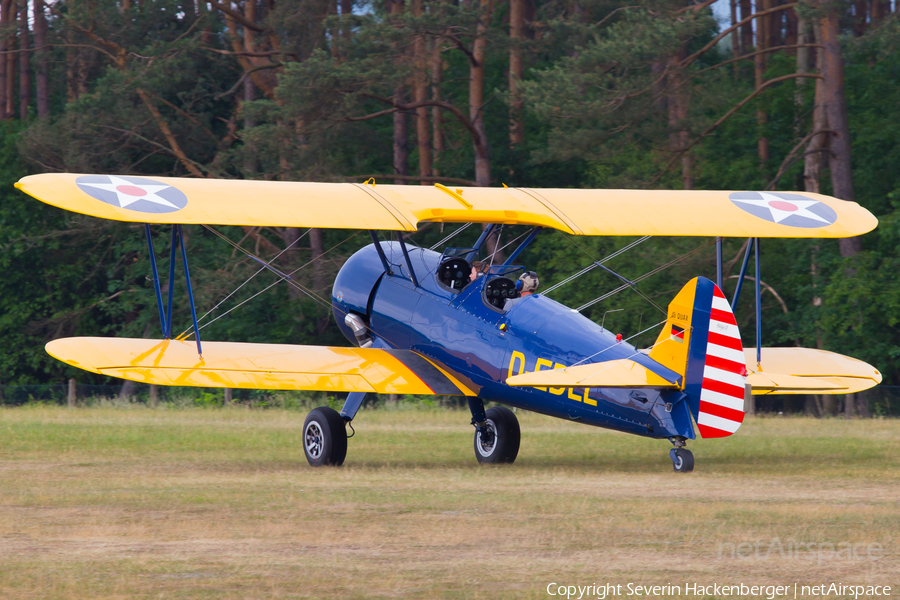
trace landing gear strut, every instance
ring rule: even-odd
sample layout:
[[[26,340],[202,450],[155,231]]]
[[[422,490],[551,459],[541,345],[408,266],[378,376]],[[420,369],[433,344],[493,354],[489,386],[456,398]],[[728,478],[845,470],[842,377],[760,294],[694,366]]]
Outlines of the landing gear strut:
[[[685,447],[686,442],[685,438],[677,437],[675,438],[670,438],[670,440],[675,447],[670,450],[670,457],[673,463],[674,472],[685,473],[692,472],[694,465],[694,458],[692,452]]]
[[[493,407],[485,412],[483,402],[478,398],[470,398],[469,403],[473,418],[472,423],[476,429],[474,439],[475,456],[479,463],[485,464],[498,463],[513,463],[516,459],[520,443],[520,430],[517,418],[513,412],[507,408],[501,406]]]

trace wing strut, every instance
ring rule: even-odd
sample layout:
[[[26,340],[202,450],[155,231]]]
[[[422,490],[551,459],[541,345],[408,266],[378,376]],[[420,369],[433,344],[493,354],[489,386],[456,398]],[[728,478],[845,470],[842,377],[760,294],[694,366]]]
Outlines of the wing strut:
[[[757,368],[759,368],[761,361],[761,340],[762,334],[761,311],[761,275],[760,252],[760,245],[759,238],[757,237],[752,241],[754,242],[755,264],[755,274],[756,278],[755,283],[756,309],[756,336],[757,358]]]
[[[538,226],[533,228],[526,238],[512,253],[503,264],[506,265],[511,265],[514,260],[527,248],[544,227]]]
[[[161,327],[164,334],[167,330],[167,322],[162,299],[161,290],[156,260],[152,239],[151,229],[149,224],[145,224],[145,230],[150,258],[151,264],[154,287],[158,306],[159,315],[161,322]]]
[[[393,274],[389,263],[380,242],[376,233],[374,230],[369,230],[369,233],[372,239],[378,254],[383,265],[384,271],[389,276]]]
[[[398,236],[399,241],[403,255],[404,255],[405,261],[408,267],[411,280],[415,287],[419,286],[415,272],[408,253],[407,247],[404,240],[403,233],[404,232],[400,232]]]
[[[757,368],[761,363],[762,348],[761,343],[762,333],[761,310],[761,269],[760,246],[759,237],[748,238],[747,247],[731,304],[732,310],[736,310],[749,262],[750,256],[752,251],[754,255],[755,269],[755,281],[754,285],[755,297],[756,321],[756,342]],[[719,252],[716,259],[721,266],[721,254]],[[717,245],[719,245],[721,238],[717,238]]]
[[[164,339],[172,339],[172,322],[175,270],[175,264],[178,250],[180,245],[190,306],[198,353],[202,357],[202,350],[195,304],[192,288],[186,251],[183,241],[182,225],[178,224],[173,225],[171,239],[169,274],[168,305],[164,307],[155,253],[152,239],[152,235],[149,224],[145,224],[145,230],[150,258],[154,286]]]

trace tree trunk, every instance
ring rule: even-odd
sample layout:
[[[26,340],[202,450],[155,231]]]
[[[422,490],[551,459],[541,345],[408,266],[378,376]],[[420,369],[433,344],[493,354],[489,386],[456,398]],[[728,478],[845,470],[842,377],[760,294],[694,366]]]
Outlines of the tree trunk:
[[[71,27],[67,27],[66,36],[66,80],[67,102],[74,102],[78,97],[78,87],[77,83],[78,75],[78,71],[79,53],[77,48],[73,47],[75,43],[75,32]]]
[[[10,50],[8,37],[4,34],[8,29],[10,25],[10,14],[13,4],[12,0],[2,0],[0,3],[0,118],[5,119],[11,116],[6,112],[5,100],[6,96],[7,76],[6,77],[7,67],[6,52]]]
[[[854,202],[854,194],[851,167],[851,143],[844,90],[844,74],[839,37],[840,31],[840,14],[836,8],[832,8],[819,20],[821,35],[819,41],[823,46],[823,59],[821,67],[825,113],[830,129],[835,132],[830,141],[829,168],[831,174],[833,193],[837,198]],[[851,238],[840,238],[840,254],[845,257],[854,255],[862,250],[861,240],[859,236]]]
[[[244,103],[252,102],[257,99],[257,88],[250,78],[245,77],[243,87],[243,97]],[[256,173],[258,164],[257,165],[256,154],[252,149],[244,154],[244,169],[247,175]],[[243,128],[246,131],[256,126],[256,122],[248,116],[248,112],[244,106],[243,110],[244,116]]]
[[[522,53],[522,42],[525,37],[525,0],[509,0],[510,4],[510,41],[509,72],[510,108],[510,146],[514,148],[524,141],[523,109],[524,105],[520,87],[524,74],[524,65]]]
[[[475,158],[475,179],[478,186],[483,187],[490,186],[491,178],[487,139],[484,122],[483,106],[484,84],[484,65],[487,43],[486,35],[490,19],[490,0],[480,0],[481,17],[477,26],[477,34],[473,46],[473,56],[470,64],[469,117],[475,131],[473,135],[473,143]]]
[[[784,44],[789,46],[796,45],[798,42],[799,28],[800,20],[795,9],[792,8],[784,11],[785,21]],[[796,53],[798,50],[788,50],[789,53]]]
[[[854,14],[853,27],[853,32],[856,37],[860,37],[865,34],[867,28],[868,6],[868,2],[865,0],[858,0],[853,3]]]
[[[321,258],[325,252],[322,230],[317,228],[312,228],[309,233],[312,267],[313,265],[313,290],[315,294],[324,297],[328,297],[328,288],[329,284],[325,270],[325,266]],[[330,311],[325,311],[317,320],[317,330],[320,335],[324,334],[330,321],[331,316]]]
[[[443,45],[439,38],[435,37],[433,41],[431,67],[432,100],[441,100],[441,87],[443,76],[443,62],[442,57]],[[440,175],[439,169],[435,167],[441,153],[444,149],[443,126],[443,108],[436,106],[432,108],[432,129],[433,151],[432,170],[434,175]]]
[[[804,189],[809,192],[820,193],[821,170],[826,158],[824,150],[828,148],[829,142],[829,134],[825,133],[813,136],[807,147],[804,159]],[[824,105],[824,88],[822,79],[816,79],[814,100],[812,132],[823,131],[829,129]],[[816,64],[820,65],[824,62],[822,57],[824,52],[822,48],[817,48],[811,56],[816,56]],[[816,41],[821,39],[821,28],[817,22],[813,22],[813,29]]]
[[[403,111],[398,111],[393,113],[393,166],[394,174],[405,176],[409,174],[408,157],[408,114]],[[406,105],[406,90],[404,84],[395,88],[393,98],[396,105]],[[401,179],[396,179],[393,184],[400,185],[405,185],[407,180]]]
[[[732,45],[732,59],[741,56],[740,39],[739,31],[734,31],[730,34]],[[730,7],[731,27],[735,26],[738,21],[737,14],[737,4],[738,0],[730,0]],[[736,61],[733,66],[734,68],[734,77],[736,81],[739,75],[740,63]]]
[[[33,0],[34,24],[34,40],[36,60],[36,98],[38,118],[43,119],[50,115],[50,105],[49,100],[50,96],[47,54],[47,27],[44,0]]]
[[[199,17],[204,20],[202,27],[201,35],[200,39],[203,46],[209,46],[212,40],[212,15],[209,10],[208,3],[201,1],[197,3]]]
[[[741,55],[749,53],[754,46],[753,31],[753,24],[751,20],[740,28],[741,51]],[[751,0],[739,0],[740,12],[740,20],[742,21],[750,16],[753,12]]]
[[[687,56],[687,48],[684,44],[672,59],[668,78],[669,90],[667,102],[670,148],[673,153],[681,153],[683,189],[688,190],[694,190],[694,181],[692,169],[692,158],[689,152],[685,151],[690,141],[690,134],[687,121],[689,102],[689,93],[683,71],[678,66]]]
[[[341,55],[341,40],[339,22],[335,17],[338,15],[338,0],[328,0],[328,6],[327,17],[331,17],[330,22],[332,27],[328,32],[328,37],[330,44],[330,55],[332,59],[339,59]]]
[[[341,12],[341,35],[344,42],[344,49],[348,47],[352,32],[352,0],[340,0]]]
[[[5,64],[5,97],[1,100],[5,103],[4,114],[7,118],[11,118],[16,112],[15,97],[16,53],[16,38],[15,19],[17,11],[17,3],[13,0],[5,0],[2,4],[2,18],[0,18],[0,33],[5,39],[4,46],[7,53],[0,58]]]
[[[393,112],[393,166],[394,174],[405,176],[409,174],[408,161],[408,114],[402,111]],[[401,83],[394,89],[393,98],[395,105],[406,105],[406,85]],[[404,9],[404,3],[400,0],[387,0],[390,15],[401,15]],[[395,52],[395,61],[400,64],[404,60],[400,46],[396,42],[392,44]],[[402,179],[396,179],[393,184],[403,185],[407,182]]]
[[[428,107],[423,106],[416,108],[416,126],[419,160],[419,176],[428,178],[432,173],[432,159],[430,133],[430,126],[428,116]],[[426,40],[424,35],[417,35],[414,40],[414,64],[415,68],[414,83],[414,102],[425,102],[428,98],[428,74],[427,70],[428,60]],[[419,17],[423,15],[423,0],[414,0],[412,4],[412,11],[414,16]],[[431,185],[431,183],[423,180],[420,185]]]
[[[756,43],[756,50],[761,53],[755,56],[754,63],[755,85],[758,90],[763,84],[767,63],[766,56],[763,52],[767,47],[767,42],[769,38],[769,15],[757,18]],[[769,158],[769,147],[768,138],[763,134],[767,120],[767,115],[759,106],[757,110],[758,134],[758,154],[761,165],[765,165]],[[772,7],[772,0],[761,0],[761,9],[765,10]]]
[[[855,403],[854,401],[856,394],[847,394],[844,399],[844,415],[845,419],[852,419],[856,416],[855,411]]]
[[[23,50],[19,55],[19,105],[20,119],[25,120],[28,118],[28,111],[31,100],[30,52],[26,51],[30,48],[29,37],[28,14],[28,0],[19,0],[19,32],[20,46]]]

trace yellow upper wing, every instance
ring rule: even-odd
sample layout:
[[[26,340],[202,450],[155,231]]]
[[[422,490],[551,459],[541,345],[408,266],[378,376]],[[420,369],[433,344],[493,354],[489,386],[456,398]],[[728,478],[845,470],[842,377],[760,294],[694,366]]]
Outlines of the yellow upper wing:
[[[629,236],[634,235],[757,237],[845,237],[865,234],[878,224],[874,216],[856,203],[811,193],[699,191],[552,189],[410,186],[228,180],[64,174],[28,175],[15,186],[39,200],[71,211],[108,219],[134,222],[369,229],[414,231],[421,221],[500,223],[546,226],[577,235]]]
[[[203,342],[203,356],[199,358],[195,342],[171,340],[80,337],[55,340],[46,345],[47,352],[59,360],[88,371],[150,384],[185,386],[260,389],[368,392],[391,394],[450,395],[476,396],[475,392],[431,361],[411,351],[292,345],[219,342]]]

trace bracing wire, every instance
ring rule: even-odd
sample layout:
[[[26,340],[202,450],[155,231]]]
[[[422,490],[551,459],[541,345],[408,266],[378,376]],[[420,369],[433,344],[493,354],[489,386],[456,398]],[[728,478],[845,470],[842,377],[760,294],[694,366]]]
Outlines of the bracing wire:
[[[491,255],[489,261],[490,266],[493,266],[494,257],[501,248],[499,246],[502,234],[503,229],[503,225],[501,224],[499,229],[497,233],[497,240],[494,251]]]
[[[604,366],[596,371],[589,374],[576,382],[579,384],[585,380],[604,371],[611,368],[612,364],[605,361],[599,364]],[[661,340],[659,340],[648,348],[648,350],[664,342],[674,338],[673,334]],[[640,350],[635,352],[624,358],[629,359],[642,354]],[[665,321],[661,322],[665,324]]]
[[[625,339],[624,341],[627,342],[659,326],[665,323],[667,320],[663,320]],[[616,346],[609,346],[575,363],[570,366],[577,366],[615,347]]]
[[[441,240],[432,246],[429,250],[433,250],[439,246],[444,244],[467,228],[473,224],[470,222],[463,225]]]
[[[198,319],[198,323],[202,321],[209,315],[215,311],[223,304],[259,274],[267,269],[262,267],[254,273],[224,298],[202,316]],[[295,245],[299,243],[310,231],[309,229],[294,241],[282,250],[266,264],[272,265],[277,259]],[[218,231],[212,230],[209,226],[204,225],[208,229],[219,235]]]
[[[201,330],[222,318],[264,293],[278,284],[283,278],[281,278],[223,313],[214,318],[200,327]],[[339,243],[322,253],[322,255],[311,260],[292,271],[287,275],[293,275],[331,252],[349,241],[361,233],[357,231]],[[234,247],[249,256],[253,255],[214,229],[209,228],[216,234],[223,238]],[[319,300],[321,305],[321,300],[311,292],[300,290],[310,295]],[[189,328],[178,337],[182,337],[193,328]]]
[[[635,284],[654,275],[704,249],[715,243],[715,239],[706,243],[647,273],[635,279],[633,282]],[[633,285],[625,284],[587,303],[576,309],[579,312],[626,289],[633,287]]]
[[[564,280],[552,286],[543,292],[545,296],[556,289],[568,283],[599,266],[620,255],[634,247],[651,238],[653,236],[645,236],[637,240],[614,252],[601,260],[598,261],[585,250],[576,244],[575,245],[591,258],[595,262]]]

